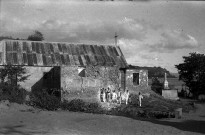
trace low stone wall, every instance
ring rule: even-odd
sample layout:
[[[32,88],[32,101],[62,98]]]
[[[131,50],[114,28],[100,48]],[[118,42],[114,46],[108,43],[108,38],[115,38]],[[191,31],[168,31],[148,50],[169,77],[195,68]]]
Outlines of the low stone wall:
[[[178,91],[176,90],[162,90],[162,96],[167,99],[178,100],[179,99],[178,95]]]

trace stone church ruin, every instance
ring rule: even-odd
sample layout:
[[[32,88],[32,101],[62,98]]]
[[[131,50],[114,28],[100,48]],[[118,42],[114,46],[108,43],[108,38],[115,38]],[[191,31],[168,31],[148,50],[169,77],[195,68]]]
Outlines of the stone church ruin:
[[[99,101],[100,99],[100,89],[110,87],[114,90],[122,89],[122,91],[129,89],[129,91],[137,91],[140,89],[146,89],[148,86],[148,72],[145,70],[129,69],[128,65],[122,52],[119,46],[107,45],[97,45],[79,44],[75,44],[60,42],[29,41],[23,40],[4,40],[0,42],[0,65],[3,66],[7,65],[24,66],[26,67],[27,73],[29,76],[28,80],[20,84],[24,88],[28,91],[40,90],[44,88],[55,89],[60,89],[60,96],[61,100],[69,100],[75,97],[82,98],[86,97],[88,100],[93,98]]]

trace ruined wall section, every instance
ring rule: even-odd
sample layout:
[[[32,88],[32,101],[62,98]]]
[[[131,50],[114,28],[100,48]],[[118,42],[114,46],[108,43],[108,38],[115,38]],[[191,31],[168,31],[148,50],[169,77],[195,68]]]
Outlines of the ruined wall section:
[[[131,90],[129,91],[139,92],[143,92],[143,90],[147,90],[148,88],[148,71],[146,70],[128,69],[126,71],[126,89]],[[133,83],[133,73],[139,73],[139,84],[137,85]]]
[[[44,75],[44,73],[48,72],[53,68],[51,67],[36,67],[28,66],[30,67],[26,67],[26,75],[29,75],[28,79],[23,82],[20,82],[19,84],[28,91],[31,91],[31,88],[38,83],[39,89],[41,89],[42,84],[43,86],[43,81],[41,81]]]
[[[83,77],[79,76],[79,70],[82,67],[74,66],[67,67],[69,66],[65,67],[61,67],[61,79],[62,95],[61,95],[63,99],[61,100],[70,100],[74,98],[78,98],[94,100],[99,100],[99,89],[104,87],[105,88],[106,88],[110,85],[113,89],[117,89],[119,87],[120,79],[120,72],[118,67],[111,67],[93,66],[89,66],[85,67],[85,77]]]

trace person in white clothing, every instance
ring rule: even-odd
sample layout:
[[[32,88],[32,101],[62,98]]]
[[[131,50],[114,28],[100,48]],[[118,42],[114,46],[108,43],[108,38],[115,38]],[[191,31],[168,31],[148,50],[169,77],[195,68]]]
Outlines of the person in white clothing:
[[[139,100],[139,104],[141,108],[141,105],[143,97],[139,91],[139,98],[138,96]]]
[[[112,96],[112,102],[116,103],[117,101],[117,95],[115,91],[113,91]]]

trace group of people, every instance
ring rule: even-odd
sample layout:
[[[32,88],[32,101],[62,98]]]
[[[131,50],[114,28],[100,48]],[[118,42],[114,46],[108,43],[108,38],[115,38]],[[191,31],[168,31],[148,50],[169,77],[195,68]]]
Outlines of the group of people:
[[[124,101],[127,106],[129,98],[130,95],[129,90],[127,90],[124,92],[123,93],[119,87],[118,91],[112,90],[111,90],[109,86],[106,90],[106,88],[101,88],[100,91],[100,98],[101,102],[116,103],[121,104],[123,100],[123,103]],[[142,105],[142,101],[143,97],[141,93],[139,92],[138,96],[139,104],[140,108]]]
[[[127,89],[126,92],[122,92],[119,87],[118,91],[112,90],[108,87],[107,89],[105,88],[101,88],[100,91],[100,96],[101,102],[117,103],[120,103],[121,105],[122,101],[125,101],[126,104],[128,104],[129,92]]]

